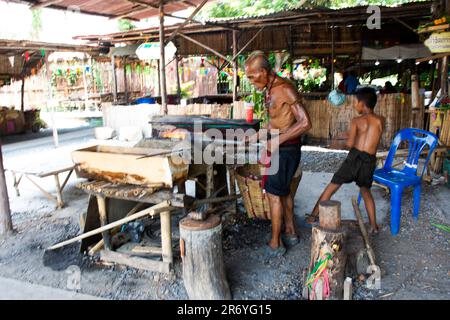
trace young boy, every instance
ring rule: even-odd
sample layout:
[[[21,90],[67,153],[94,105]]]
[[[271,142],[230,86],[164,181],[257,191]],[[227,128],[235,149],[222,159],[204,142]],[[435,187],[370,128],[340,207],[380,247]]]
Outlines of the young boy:
[[[360,116],[353,118],[351,124],[350,134],[347,142],[347,146],[350,150],[348,156],[339,169],[333,177],[331,182],[324,191],[317,202],[311,214],[307,218],[307,223],[311,223],[318,220],[319,207],[319,203],[330,199],[337,190],[344,184],[354,182],[360,187],[360,191],[364,201],[369,218],[372,232],[378,232],[378,226],[376,223],[375,204],[370,190],[373,180],[373,174],[376,167],[376,152],[384,127],[384,118],[374,114],[373,110],[377,102],[377,96],[375,90],[369,87],[365,87],[357,90],[356,95],[357,101],[355,108]]]

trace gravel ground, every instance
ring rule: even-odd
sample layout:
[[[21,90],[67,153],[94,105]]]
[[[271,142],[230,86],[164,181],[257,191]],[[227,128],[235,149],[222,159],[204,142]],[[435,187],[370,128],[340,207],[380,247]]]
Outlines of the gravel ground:
[[[61,210],[54,211],[53,205],[29,184],[22,187],[22,197],[18,199],[10,189],[10,196],[16,233],[7,239],[0,240],[0,276],[63,289],[67,288],[67,266],[76,265],[82,269],[81,292],[109,299],[188,299],[182,280],[181,260],[177,257],[174,264],[174,272],[167,275],[119,266],[101,266],[96,256],[92,258],[78,253],[78,244],[69,246],[52,253],[44,251],[49,246],[79,234],[78,215],[87,207],[87,196],[75,188],[76,180],[71,178],[64,195],[68,205]],[[450,299],[450,235],[432,226],[430,222],[450,224],[449,201],[449,189],[439,185],[423,187],[422,205],[418,223],[412,220],[412,192],[406,192],[403,199],[402,216],[402,226],[398,237],[391,236],[388,225],[384,224],[381,233],[371,239],[382,271],[382,290],[367,290],[363,283],[354,279],[354,299],[368,300],[379,299]],[[309,262],[311,229],[300,226],[301,243],[288,251],[284,257],[278,260],[266,261],[261,254],[261,249],[270,233],[270,222],[248,219],[240,203],[240,212],[236,214],[223,212],[224,225],[223,240],[224,260],[233,299],[301,299],[302,272]],[[304,151],[302,159],[304,171],[324,172],[334,172],[346,153]],[[8,186],[13,184],[8,174]],[[47,185],[52,190],[51,178]]]

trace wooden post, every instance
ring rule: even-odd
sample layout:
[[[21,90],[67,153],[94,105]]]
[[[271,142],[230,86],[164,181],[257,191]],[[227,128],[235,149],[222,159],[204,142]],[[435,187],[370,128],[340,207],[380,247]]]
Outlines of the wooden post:
[[[87,110],[89,102],[88,92],[86,76],[86,67],[87,66],[83,65],[83,80],[84,94],[85,106],[85,110]]]
[[[171,228],[171,213],[170,211],[160,212],[161,233],[162,249],[162,254],[163,262],[167,262],[171,264],[173,263],[172,243]]]
[[[222,248],[222,228],[220,215],[210,215],[208,219],[201,221],[194,220],[188,217],[180,220],[180,247],[183,269],[183,280],[188,295],[191,300],[226,300],[231,299],[231,292],[226,277]]]
[[[48,53],[46,50],[44,58],[46,67],[46,76],[48,88],[47,109],[47,111],[50,107],[50,102],[52,98],[51,73],[48,58]],[[58,147],[59,143],[57,127],[56,126],[54,115],[54,109],[52,106],[51,111],[51,118],[53,133],[53,138],[55,147]]]
[[[341,300],[343,295],[344,274],[345,270],[346,260],[345,240],[346,234],[344,229],[340,227],[340,203],[335,201],[321,202],[319,208],[319,226],[314,226],[312,230],[311,251],[311,258],[309,268],[309,274],[313,270],[318,261],[324,259],[330,254],[330,258],[327,262],[327,266],[324,272],[327,272],[330,292],[328,299],[336,300]],[[318,280],[326,281],[322,273]],[[319,299],[320,296],[317,292],[316,286],[315,299]],[[312,299],[311,291],[310,293],[310,299]]]
[[[1,142],[0,143],[0,207],[0,237],[9,235],[13,231],[9,200],[5,176],[4,172],[3,161]]]
[[[124,74],[123,72],[124,78],[124,92],[125,104],[128,104],[129,101],[128,96],[127,76],[126,69],[126,56],[124,56],[123,59],[123,66]]]
[[[56,186],[57,200],[57,208],[61,209],[64,205],[62,198],[62,190],[59,179],[59,175],[57,174],[55,174],[54,177]]]
[[[331,67],[331,89],[334,90],[335,86],[334,80],[335,66],[334,60],[335,58],[335,39],[334,30],[335,25],[333,23],[332,28],[331,34],[332,40],[332,48]]]
[[[230,189],[229,194],[232,195],[236,194],[236,182],[235,169],[231,166],[229,166],[229,173],[230,185]],[[232,210],[235,213],[237,213],[237,199],[233,201]]]
[[[441,75],[441,96],[443,96],[447,95],[448,91],[448,57],[446,56],[442,58],[442,62],[441,67],[442,68]]]
[[[237,61],[238,57],[235,57],[237,53],[238,52],[237,43],[237,31],[233,30],[232,32],[233,40],[233,54],[234,60],[232,61],[233,65],[233,103],[238,100],[237,99],[237,89],[238,85],[237,81],[238,75],[238,63]]]
[[[180,58],[177,53],[176,59],[175,57],[176,67],[175,65],[176,71],[177,89],[177,95],[180,100],[181,98],[181,86],[179,70],[179,58]]]
[[[116,67],[115,65],[115,56],[113,55],[112,54],[111,59],[112,72],[113,90],[113,100],[116,105],[117,101],[117,90],[118,92],[117,85]]]
[[[422,116],[419,112],[421,111],[420,106],[422,105],[420,101],[419,83],[418,76],[417,74],[413,74],[411,77],[411,96],[412,110],[413,116],[411,119],[410,127],[414,127],[414,123],[415,124],[420,128],[420,124],[418,119]]]
[[[161,82],[160,80],[161,88],[161,103],[164,116],[168,114],[167,103],[166,81],[165,66],[165,46],[164,23],[164,0],[159,0],[159,16],[160,24],[159,29],[160,51],[160,76]]]
[[[352,278],[348,277],[347,277],[344,282],[344,300],[352,300]]]
[[[25,76],[22,76],[21,81],[21,109],[20,116],[21,114],[22,123],[24,124],[24,128],[26,128],[25,123],[24,106],[24,98],[25,80]]]
[[[102,196],[97,196],[97,198],[99,214],[100,223],[102,227],[107,225],[108,223],[106,208],[106,201],[104,197]],[[106,250],[111,250],[111,245],[109,229],[102,232],[102,234],[104,242],[104,246]]]

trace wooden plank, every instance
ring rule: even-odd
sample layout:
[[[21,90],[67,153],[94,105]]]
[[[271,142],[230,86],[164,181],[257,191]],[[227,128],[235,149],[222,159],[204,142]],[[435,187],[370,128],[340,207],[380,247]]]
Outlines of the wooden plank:
[[[101,227],[105,227],[108,223],[107,217],[106,206],[106,202],[104,197],[102,196],[97,196],[98,209],[99,211],[99,216]],[[111,238],[110,234],[109,229],[106,229],[102,231],[102,236],[104,241],[104,245],[107,250],[111,250]]]
[[[95,182],[84,182],[77,184],[77,188],[81,189],[86,192],[93,195],[106,195],[111,198],[152,204],[159,203],[170,199],[172,208],[173,207],[183,208],[186,204],[187,198],[184,194],[175,194],[170,190],[163,190],[155,191],[150,188],[142,188],[137,186],[133,186],[120,184],[116,185],[112,184],[106,184],[103,182],[93,181]],[[140,192],[139,196],[135,196],[123,190],[130,190],[126,188],[132,188]]]
[[[88,232],[50,247],[46,250],[53,250],[85,238],[92,236],[122,225],[129,222],[149,215],[153,216],[163,211],[170,211],[175,209],[170,207],[170,201],[165,201],[161,203],[141,211],[127,217]]]
[[[170,211],[165,211],[160,213],[161,232],[162,254],[163,261],[169,263],[169,264],[173,263],[172,240],[171,219],[171,215]]]
[[[157,156],[137,159],[138,155],[143,155],[148,154],[151,150],[149,149],[139,152],[140,148],[125,148],[126,154],[120,152],[124,148],[108,147],[98,147],[97,149],[91,148],[77,150],[72,152],[72,160],[77,166],[77,172],[80,177],[89,178],[99,180],[105,180],[116,183],[124,183],[138,185],[164,184],[162,186],[171,188],[173,185],[173,181],[184,178],[188,175],[189,164],[176,164],[166,156]]]
[[[170,263],[163,261],[163,262],[137,257],[135,257],[125,254],[111,251],[103,250],[100,252],[101,260],[106,262],[110,262],[129,266],[135,268],[149,271],[165,273],[170,273]]]

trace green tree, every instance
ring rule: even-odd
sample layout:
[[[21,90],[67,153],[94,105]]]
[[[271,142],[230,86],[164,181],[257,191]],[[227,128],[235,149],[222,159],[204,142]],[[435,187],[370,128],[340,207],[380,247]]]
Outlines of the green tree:
[[[136,27],[133,23],[128,20],[124,19],[119,19],[118,22],[118,28],[121,32],[125,32],[131,30],[136,29]]]
[[[335,9],[368,5],[380,5],[389,6],[413,2],[427,1],[425,0],[420,0],[416,1],[410,0],[220,0],[210,4],[203,10],[199,14],[203,19],[216,18],[237,17],[263,15],[290,9],[293,9],[303,7],[325,7]]]
[[[40,31],[42,30],[42,21],[41,19],[42,9],[35,9],[33,10],[32,11],[32,28],[30,34],[32,40],[39,40]]]

